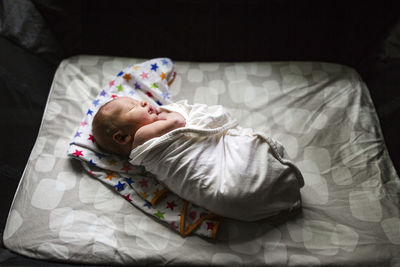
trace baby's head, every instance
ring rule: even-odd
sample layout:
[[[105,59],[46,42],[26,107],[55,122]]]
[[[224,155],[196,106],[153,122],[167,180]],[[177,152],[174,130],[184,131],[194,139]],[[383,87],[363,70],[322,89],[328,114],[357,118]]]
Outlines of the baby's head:
[[[157,110],[151,106],[145,101],[138,101],[128,97],[119,97],[102,106],[98,111],[95,116],[92,123],[92,130],[95,141],[104,151],[111,153],[124,156],[129,156],[136,131],[141,127],[156,121],[158,117],[157,114]]]

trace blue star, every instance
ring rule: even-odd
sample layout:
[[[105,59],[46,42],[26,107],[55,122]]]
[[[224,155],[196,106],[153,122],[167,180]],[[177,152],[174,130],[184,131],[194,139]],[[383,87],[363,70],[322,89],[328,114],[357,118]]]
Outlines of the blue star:
[[[96,163],[93,162],[93,160],[91,160],[88,162],[94,166],[96,166]]]
[[[125,180],[129,185],[133,183],[133,181],[130,177],[126,177],[124,178]]]
[[[117,76],[121,76],[125,73],[122,71],[118,73]]]
[[[158,100],[155,102],[160,106],[162,106],[162,103]]]
[[[166,59],[162,59],[162,64],[164,65],[168,65],[168,60]]]
[[[74,137],[81,137],[81,134],[82,132],[77,131]]]
[[[168,93],[167,92],[163,92],[162,95],[164,99],[169,99],[170,97]]]
[[[107,95],[105,94],[107,94],[105,90],[102,90],[100,94],[100,96],[104,96],[103,97]]]
[[[135,84],[135,89],[141,89],[141,87],[139,83],[137,81]]]
[[[130,90],[129,94],[132,95],[134,95],[136,93],[132,90]]]
[[[147,202],[144,204],[144,206],[149,208],[150,210],[152,206],[150,202],[149,201],[145,201]]]
[[[89,109],[87,113],[87,115],[93,115],[93,111]]]
[[[156,71],[157,71],[158,67],[159,68],[157,64],[155,63],[156,64],[151,64],[151,70]]]
[[[99,100],[97,99],[96,98],[93,102],[93,104],[95,107],[99,104]]]
[[[121,183],[119,180],[117,185],[114,185],[114,187],[115,187],[117,191],[122,191],[123,190],[125,185],[127,185],[125,183]]]

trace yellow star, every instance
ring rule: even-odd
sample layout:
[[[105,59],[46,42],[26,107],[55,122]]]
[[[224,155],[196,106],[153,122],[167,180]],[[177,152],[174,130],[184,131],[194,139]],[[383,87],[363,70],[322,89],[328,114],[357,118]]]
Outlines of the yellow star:
[[[149,195],[147,194],[149,193],[144,192],[140,192],[140,195],[145,199],[147,199]]]
[[[132,79],[130,74],[127,73],[123,75],[123,77],[128,83],[130,79],[131,80]]]
[[[160,76],[163,81],[166,77],[166,75],[163,71]]]
[[[111,172],[107,172],[107,177],[106,175],[105,179],[109,179],[111,181],[113,180],[111,179],[117,176],[115,174]]]
[[[140,68],[140,66],[138,65],[136,65],[132,67],[134,69],[132,70],[136,70]]]

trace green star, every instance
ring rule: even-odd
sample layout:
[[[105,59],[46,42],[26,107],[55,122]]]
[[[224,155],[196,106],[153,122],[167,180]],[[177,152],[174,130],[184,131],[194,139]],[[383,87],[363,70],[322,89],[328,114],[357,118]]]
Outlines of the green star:
[[[164,214],[166,214],[158,210],[156,213],[153,214],[159,219],[164,219]]]
[[[151,86],[151,88],[158,88],[158,85],[155,83],[154,82]]]
[[[124,90],[123,86],[120,84],[121,85],[117,86],[118,92],[120,92]]]

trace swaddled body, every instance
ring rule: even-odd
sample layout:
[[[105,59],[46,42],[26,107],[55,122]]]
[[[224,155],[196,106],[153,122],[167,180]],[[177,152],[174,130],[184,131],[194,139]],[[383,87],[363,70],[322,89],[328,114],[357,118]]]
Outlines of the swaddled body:
[[[148,141],[132,150],[130,156],[130,162],[134,165],[142,165],[172,191],[188,201],[208,209],[217,214],[225,217],[248,221],[259,220],[273,215],[283,210],[292,208],[300,205],[300,194],[299,190],[304,184],[300,171],[288,160],[284,159],[286,155],[283,146],[277,142],[258,133],[254,133],[251,129],[238,127],[236,122],[222,106],[210,106],[198,104],[190,105],[184,100],[161,108],[165,110],[179,112],[186,120],[186,126],[172,131],[166,134]]]

